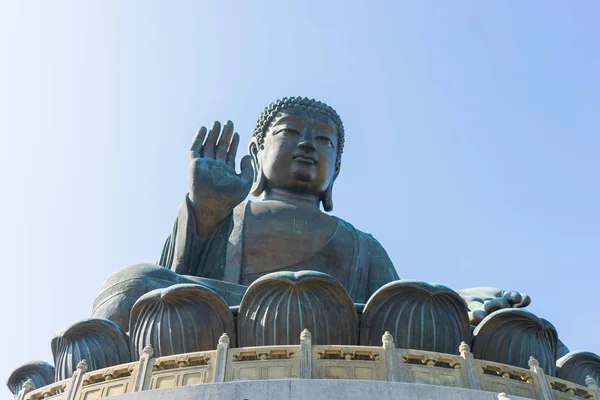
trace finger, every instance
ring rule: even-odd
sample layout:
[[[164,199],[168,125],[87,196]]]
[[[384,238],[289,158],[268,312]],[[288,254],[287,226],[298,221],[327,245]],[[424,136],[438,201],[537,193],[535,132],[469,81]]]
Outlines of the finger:
[[[226,161],[229,166],[235,169],[235,160],[239,144],[239,135],[238,133],[234,133],[229,150],[227,154],[227,159]]]
[[[234,127],[233,122],[228,120],[225,124],[216,148],[216,153],[215,158],[221,160],[225,162],[227,161],[227,151],[229,147]]]
[[[198,131],[191,146],[190,151],[190,158],[196,158],[200,157],[200,153],[202,145],[203,142],[206,135],[207,131],[206,127],[202,126]]]
[[[254,173],[252,165],[252,159],[250,155],[247,155],[242,158],[240,168],[241,166],[241,171],[240,176],[242,177],[250,183],[253,181]]]
[[[215,158],[215,146],[220,132],[221,126],[219,121],[214,121],[208,134],[208,136],[204,145],[201,152],[201,156],[207,158]]]

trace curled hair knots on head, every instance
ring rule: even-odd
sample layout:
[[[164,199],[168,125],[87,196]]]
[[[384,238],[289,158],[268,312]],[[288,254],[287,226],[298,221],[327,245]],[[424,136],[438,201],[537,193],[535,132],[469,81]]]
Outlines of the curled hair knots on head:
[[[336,169],[339,169],[345,140],[343,122],[335,110],[327,104],[316,100],[297,96],[299,97],[285,97],[275,101],[267,106],[259,117],[256,123],[253,134],[257,141],[258,146],[261,151],[264,147],[264,140],[268,127],[277,114],[281,111],[287,109],[296,108],[322,114],[332,119],[337,126],[338,136],[338,145],[336,163]]]

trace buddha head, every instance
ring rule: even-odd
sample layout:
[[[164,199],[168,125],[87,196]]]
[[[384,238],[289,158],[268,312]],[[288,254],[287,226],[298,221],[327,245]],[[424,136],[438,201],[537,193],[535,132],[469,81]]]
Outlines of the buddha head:
[[[342,121],[334,109],[324,103],[312,99],[297,97],[290,97],[275,101],[266,108],[258,119],[249,147],[255,173],[251,193],[259,197],[263,192],[275,189],[284,190],[300,194],[313,196],[320,200],[325,211],[331,211],[333,207],[332,195],[333,185],[339,173],[344,142],[344,129]]]

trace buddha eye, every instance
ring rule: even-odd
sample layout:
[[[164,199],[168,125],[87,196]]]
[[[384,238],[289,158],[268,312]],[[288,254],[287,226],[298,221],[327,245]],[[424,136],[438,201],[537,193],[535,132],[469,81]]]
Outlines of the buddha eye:
[[[297,135],[300,133],[296,130],[291,128],[284,128],[275,132],[274,135],[276,135],[282,133],[287,136]]]
[[[328,144],[332,147],[333,147],[333,143],[331,139],[329,137],[325,136],[319,136],[315,139],[317,139],[324,142]]]

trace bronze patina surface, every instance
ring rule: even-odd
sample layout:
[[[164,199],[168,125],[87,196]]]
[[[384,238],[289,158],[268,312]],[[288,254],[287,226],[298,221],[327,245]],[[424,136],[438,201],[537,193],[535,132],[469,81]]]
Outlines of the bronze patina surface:
[[[286,98],[273,103],[260,117],[249,147],[249,155],[242,157],[240,174],[234,170],[239,138],[230,120],[223,127],[216,121],[208,132],[203,126],[199,131],[190,149],[189,194],[180,211],[172,234],[167,241],[159,263],[180,274],[206,277],[244,285],[248,285],[261,276],[271,272],[311,270],[326,273],[336,278],[349,292],[354,301],[364,303],[369,296],[383,284],[398,279],[395,268],[381,245],[372,236],[355,229],[350,223],[323,212],[333,209],[333,187],[340,170],[345,130],[337,113],[325,104],[304,98]],[[260,201],[243,201],[251,191]]]
[[[372,236],[357,229],[350,223],[329,214],[333,207],[333,187],[341,169],[345,132],[342,120],[334,109],[322,102],[300,97],[288,97],[271,103],[258,118],[246,155],[240,160],[240,172],[236,173],[236,161],[240,140],[231,121],[222,124],[215,120],[210,129],[200,127],[189,149],[189,191],[179,210],[172,233],[168,237],[157,266],[145,265],[127,267],[112,275],[105,283],[96,297],[93,315],[114,321],[124,329],[128,328],[131,307],[139,297],[148,291],[183,283],[201,284],[216,292],[231,306],[239,305],[246,288],[257,279],[270,273],[281,272],[315,271],[327,274],[336,279],[355,303],[365,303],[382,285],[399,279],[396,269],[381,244]],[[476,325],[488,314],[498,309],[525,306],[530,302],[528,296],[491,288],[473,288],[458,293],[468,301],[470,323]],[[258,201],[245,200],[250,193],[259,197]]]

